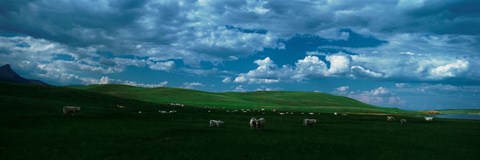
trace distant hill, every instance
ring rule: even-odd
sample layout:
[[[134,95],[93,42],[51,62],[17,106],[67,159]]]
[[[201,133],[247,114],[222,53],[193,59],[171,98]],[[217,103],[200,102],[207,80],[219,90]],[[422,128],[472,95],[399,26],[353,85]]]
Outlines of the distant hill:
[[[126,98],[161,104],[178,103],[195,106],[223,107],[232,109],[249,108],[282,109],[286,110],[305,111],[332,112],[352,112],[375,113],[386,113],[407,112],[402,110],[394,108],[386,108],[370,105],[347,97],[330,95],[330,94],[311,92],[280,91],[239,92],[225,92],[221,93],[211,92],[206,92],[194,90],[174,88],[165,87],[155,88],[143,88],[124,85],[111,85],[98,85],[82,86],[72,87],[74,88]]]
[[[0,82],[16,83],[25,84],[32,84],[39,85],[48,86],[48,84],[43,82],[39,80],[36,80],[26,79],[17,74],[16,72],[12,70],[10,65],[9,64],[3,65],[5,66],[0,67]]]

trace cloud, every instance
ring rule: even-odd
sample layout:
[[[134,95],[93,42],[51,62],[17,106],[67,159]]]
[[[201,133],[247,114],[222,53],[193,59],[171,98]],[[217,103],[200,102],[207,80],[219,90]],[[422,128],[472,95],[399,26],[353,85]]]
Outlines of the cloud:
[[[107,1],[102,2],[88,1],[65,1],[58,3],[49,3],[41,0],[26,2],[4,4],[9,7],[2,8],[0,31],[22,35],[27,35],[66,45],[72,48],[94,48],[102,51],[111,52],[117,55],[127,55],[131,54],[141,57],[153,57],[165,59],[182,59],[188,64],[195,65],[203,61],[215,63],[224,61],[228,57],[232,60],[261,51],[265,48],[281,48],[283,44],[276,42],[279,38],[277,34],[269,32],[264,33],[248,32],[227,28],[222,20],[228,18],[216,13],[216,7],[222,7],[229,4],[221,3],[207,7],[202,7],[202,2],[192,3],[188,1],[127,1],[111,3]],[[242,6],[231,8],[257,13],[265,13],[269,10],[262,7],[266,2],[249,2]],[[46,20],[40,17],[51,17]],[[166,68],[159,67],[164,71]],[[55,9],[55,13],[50,12]]]
[[[342,86],[338,88],[337,87],[333,93],[336,94],[341,95],[356,99],[365,103],[376,105],[385,106],[401,106],[405,104],[406,103],[403,99],[398,96],[397,96],[388,89],[384,87],[379,87],[371,90],[363,91],[349,91],[349,87],[347,86]]]
[[[234,91],[239,92],[246,92],[247,91],[244,87],[243,85],[238,85],[240,86],[235,87]]]
[[[342,86],[340,87],[339,87],[335,90],[339,92],[344,92],[348,91],[349,87],[350,86]]]
[[[149,67],[149,68],[153,70],[168,71],[172,70],[175,66],[175,62],[173,61],[168,61],[164,62],[152,62],[151,66],[150,64]]]
[[[468,70],[469,64],[469,62],[465,60],[456,60],[455,62],[440,66],[434,68],[430,70],[430,76],[427,78],[436,79],[440,79],[448,77],[454,77]]]
[[[204,84],[197,82],[185,82],[187,83],[183,83],[182,88],[189,89],[193,89],[201,87],[205,86],[204,85]]]
[[[330,67],[328,70],[329,74],[332,75],[342,74],[346,72],[349,72],[350,68],[350,60],[348,56],[342,55],[338,54],[340,55],[331,55],[326,57],[326,60],[330,62]]]
[[[357,77],[373,77],[377,78],[382,77],[382,74],[365,69],[360,66],[354,66],[350,67],[351,63],[349,56],[342,53],[335,54],[326,56],[326,60],[330,63],[330,67],[328,68],[326,63],[317,56],[308,55],[301,59],[297,60],[294,66],[285,65],[279,68],[269,56],[264,59],[255,60],[254,63],[258,66],[255,70],[251,70],[246,73],[241,73],[235,78],[234,82],[241,83],[277,83],[283,81],[303,81],[309,79],[323,77],[347,77],[347,75],[353,75]]]
[[[465,36],[449,35],[435,36],[424,34],[401,34],[392,36],[388,39],[389,43],[376,48],[347,49],[351,52],[362,53],[357,55],[351,55],[352,70],[360,77],[367,76],[377,78],[383,78],[388,80],[397,82],[408,81],[418,81],[422,82],[431,81],[441,82],[452,78],[467,80],[476,81],[480,78],[472,68],[474,66],[479,66],[479,62],[474,60],[476,56],[472,54],[476,52],[474,47],[477,43],[472,36]],[[461,81],[456,82],[461,84]]]
[[[109,84],[110,82],[110,81],[109,77],[105,76],[101,77],[101,78],[98,82],[98,84]]]
[[[232,82],[231,78],[229,77],[227,77],[223,79],[222,82],[223,83],[228,83]]]
[[[246,73],[243,73],[238,76],[234,79],[234,82],[241,83],[275,83],[280,82],[279,76],[282,74],[278,72],[278,66],[268,57],[264,58],[266,59],[258,59],[253,62],[259,66],[254,70],[252,70]]]
[[[369,77],[378,78],[383,77],[383,74],[373,71],[363,68],[365,67],[359,66],[352,66],[351,68],[352,74],[352,76],[357,77]]]
[[[326,63],[316,56],[306,56],[302,59],[297,60],[294,67],[289,66],[285,65],[280,68],[269,57],[253,61],[259,66],[254,70],[250,70],[249,72],[240,74],[235,78],[234,82],[241,83],[277,83],[283,80],[292,81],[301,81],[312,78],[324,77],[341,76],[351,72],[349,67],[350,63],[349,57],[340,54],[336,54],[325,57],[330,64],[330,68],[328,68]],[[373,73],[372,71],[369,72]]]
[[[337,94],[344,95],[348,93],[350,87],[348,86],[341,86],[337,88],[336,88],[333,93]]]
[[[296,62],[295,65],[296,66],[293,72],[290,73],[294,74],[292,76],[294,79],[303,80],[313,76],[314,77],[319,77],[323,76],[327,74],[327,67],[325,63],[316,56],[307,56],[303,59],[301,59]]]
[[[193,63],[197,61],[223,61],[226,57],[250,55],[265,48],[281,48],[282,44],[276,42],[281,39],[287,39],[297,34],[316,35],[329,39],[351,39],[353,34],[342,29],[348,28],[373,35],[378,35],[419,32],[425,33],[471,35],[479,35],[475,28],[478,23],[478,17],[474,16],[476,11],[469,8],[479,3],[471,0],[445,0],[437,2],[427,1],[371,1],[367,3],[348,1],[294,1],[290,2],[280,1],[262,1],[248,0],[235,2],[231,1],[214,2],[210,1],[146,1],[128,0],[120,2],[100,1],[64,1],[57,3],[49,3],[44,0],[24,1],[17,3],[2,2],[0,28],[4,32],[32,36],[36,38],[41,38],[75,47],[91,47],[120,54],[134,53],[135,55],[173,59],[177,58]],[[266,32],[247,32],[261,30]],[[225,26],[235,26],[230,28]]]
[[[395,83],[395,87],[398,88],[403,88],[408,87],[408,84],[404,83]]]
[[[86,84],[120,84],[134,86],[139,87],[150,88],[154,88],[166,86],[168,83],[168,81],[164,81],[156,84],[152,84],[140,83],[133,81],[128,81],[117,79],[112,79],[107,76],[103,76],[99,79],[87,78],[81,78],[82,81]]]

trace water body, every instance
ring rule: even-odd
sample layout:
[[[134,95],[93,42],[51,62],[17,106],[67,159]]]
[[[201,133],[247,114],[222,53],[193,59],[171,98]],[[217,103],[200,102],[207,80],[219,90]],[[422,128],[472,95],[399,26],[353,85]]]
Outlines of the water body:
[[[469,119],[480,120],[480,115],[466,114],[439,114],[441,115],[437,115],[434,117],[442,118],[459,119]]]

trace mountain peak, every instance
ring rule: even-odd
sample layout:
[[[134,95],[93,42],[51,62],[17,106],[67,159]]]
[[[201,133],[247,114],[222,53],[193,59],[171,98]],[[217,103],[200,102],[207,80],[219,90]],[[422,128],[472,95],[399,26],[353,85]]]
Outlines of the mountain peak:
[[[10,64],[7,64],[1,67],[0,68],[0,76],[3,81],[4,78],[15,79],[21,78],[16,72],[12,70]]]
[[[27,84],[44,85],[49,85],[39,80],[34,80],[26,79],[17,74],[16,72],[12,70],[10,64],[6,64],[1,67],[0,68],[0,82],[19,83]]]
[[[10,64],[5,64],[4,66],[0,67],[0,69],[4,69],[4,68],[8,69],[12,69],[11,68]]]

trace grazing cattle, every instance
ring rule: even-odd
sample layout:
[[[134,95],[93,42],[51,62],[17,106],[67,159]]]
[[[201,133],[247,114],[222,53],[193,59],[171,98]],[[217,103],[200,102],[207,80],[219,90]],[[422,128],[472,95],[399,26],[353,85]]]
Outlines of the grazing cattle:
[[[333,113],[335,116],[339,114],[336,112]]]
[[[139,115],[140,114],[144,113],[142,111],[138,111]]]
[[[314,115],[314,113],[309,113],[310,115]]]
[[[117,108],[122,109],[126,107],[121,105],[116,105]]]
[[[404,124],[404,126],[407,122],[407,120],[405,119],[400,119],[400,124]]]
[[[433,122],[433,117],[424,117],[426,122]]]
[[[72,106],[64,106],[63,109],[63,114],[65,115],[69,114],[73,116],[76,112],[80,111],[80,107]]]
[[[392,116],[387,116],[387,119],[386,120],[390,122],[391,121],[395,121],[395,118]]]
[[[305,126],[315,126],[313,125],[317,123],[317,119],[304,119],[303,124]]]
[[[265,118],[259,118],[258,120],[257,118],[257,122],[256,125],[257,129],[263,129],[266,123],[266,122]]]
[[[167,111],[159,110],[160,113],[164,114],[169,113]]]
[[[266,119],[265,118],[261,118],[257,119],[253,117],[252,117],[249,122],[250,126],[252,130],[254,129],[258,130],[259,129],[265,128],[264,127],[266,123]]]
[[[217,120],[211,120],[209,121],[210,127],[219,127],[223,126],[224,122],[225,121]]]
[[[184,107],[184,104],[174,103],[170,103],[171,106],[182,107]]]
[[[279,115],[285,115],[285,113],[279,113]]]
[[[171,110],[167,113],[176,113],[178,111],[174,110]]]
[[[257,124],[257,120],[253,117],[252,117],[249,122],[251,130],[256,129]]]

